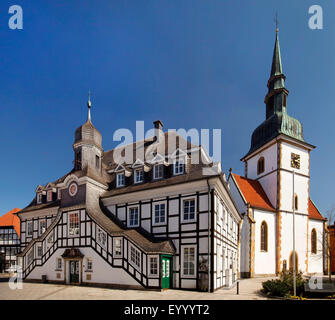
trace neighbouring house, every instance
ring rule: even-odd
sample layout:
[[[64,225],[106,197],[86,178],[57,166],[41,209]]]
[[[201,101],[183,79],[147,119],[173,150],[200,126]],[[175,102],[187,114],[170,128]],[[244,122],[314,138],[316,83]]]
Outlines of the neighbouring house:
[[[29,205],[18,213],[21,223],[21,250],[19,260],[25,281],[46,281],[70,284],[81,284],[122,288],[145,288],[154,289],[171,288],[213,291],[224,286],[231,286],[236,282],[239,271],[238,250],[239,228],[241,217],[230,194],[228,184],[219,164],[211,162],[205,149],[186,140],[173,131],[163,132],[161,120],[154,122],[154,135],[150,138],[107,151],[102,149],[102,137],[91,121],[91,102],[88,100],[88,120],[75,131],[73,169],[58,180],[36,188],[35,196]],[[200,161],[192,161],[198,157]]]
[[[0,217],[0,273],[7,272],[11,272],[16,271],[16,256],[20,250],[20,221],[18,217],[13,214],[21,210],[16,208],[7,213]]]
[[[278,33],[277,29],[270,77],[267,84],[268,92],[265,98],[266,109],[264,121],[254,130],[251,140],[251,147],[245,156],[240,160],[244,162],[245,170],[244,178],[231,172],[229,176],[230,190],[243,218],[241,233],[240,264],[241,276],[250,277],[257,275],[273,275],[285,270],[293,268],[293,213],[295,213],[295,257],[297,269],[306,274],[321,274],[327,270],[327,260],[324,249],[326,221],[310,198],[310,153],[315,147],[304,140],[302,124],[296,119],[288,115],[288,91],[285,86],[285,77],[283,73]]]

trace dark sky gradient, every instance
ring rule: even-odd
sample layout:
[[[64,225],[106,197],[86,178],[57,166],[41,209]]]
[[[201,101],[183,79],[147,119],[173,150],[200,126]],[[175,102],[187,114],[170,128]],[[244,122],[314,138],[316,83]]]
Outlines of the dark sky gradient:
[[[335,65],[334,61],[335,1],[216,0],[59,0],[55,1],[37,0],[10,1],[2,0],[0,4],[0,92],[1,146],[0,215],[15,207],[23,208],[32,200],[36,186],[57,179],[71,169],[73,157],[72,145],[76,128],[86,120],[86,103],[88,89],[92,91],[92,121],[102,134],[104,150],[112,149],[119,142],[113,142],[113,132],[119,128],[135,129],[135,120],[144,120],[146,129],[151,129],[153,120],[161,119],[166,128],[222,128],[222,166],[226,172],[231,166],[236,173],[243,174],[243,166],[239,159],[249,150],[251,133],[265,118],[264,98],[267,90],[266,85],[269,76],[275,36],[274,15],[277,10],[280,22],[280,40],[284,72],[287,77],[286,85],[290,93],[288,100],[288,113],[303,122],[305,141],[318,146],[311,154],[311,197],[324,213],[334,204],[334,119]],[[8,7],[14,4],[22,5],[24,13],[24,29],[20,31],[8,30]],[[313,30],[308,29],[308,7],[314,4],[322,5],[324,13],[324,30]]]

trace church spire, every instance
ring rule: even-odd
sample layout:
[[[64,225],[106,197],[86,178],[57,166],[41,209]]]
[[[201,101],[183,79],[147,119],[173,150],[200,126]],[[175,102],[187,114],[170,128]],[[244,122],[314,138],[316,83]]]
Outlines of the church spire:
[[[285,87],[285,81],[286,77],[283,73],[279,40],[278,21],[276,20],[277,27],[276,32],[275,44],[273,54],[271,70],[270,77],[267,84],[268,92],[265,98],[266,110],[266,120],[274,114],[280,112],[286,112],[286,106],[288,91]]]
[[[90,121],[91,123],[91,107],[90,94],[90,90],[88,93],[88,100],[87,104],[88,108],[88,117],[87,121]]]

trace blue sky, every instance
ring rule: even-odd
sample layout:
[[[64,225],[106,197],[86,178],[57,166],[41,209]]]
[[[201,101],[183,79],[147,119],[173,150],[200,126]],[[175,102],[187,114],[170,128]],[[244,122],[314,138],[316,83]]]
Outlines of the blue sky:
[[[231,166],[236,173],[243,174],[243,164],[238,160],[249,150],[252,131],[265,119],[264,98],[267,90],[266,85],[269,76],[275,36],[274,15],[278,10],[283,67],[287,77],[286,86],[290,92],[288,99],[288,113],[303,122],[305,140],[318,147],[311,153],[311,197],[324,213],[335,203],[333,185],[335,178],[333,163],[335,155],[334,144],[334,109],[335,65],[334,60],[335,1],[213,0],[70,0],[47,1],[43,0],[4,1],[0,1],[0,136],[2,148],[0,190],[0,215],[15,207],[23,208],[32,200],[36,186],[57,179],[72,168],[74,130],[86,120],[86,103],[88,89],[92,92],[92,121],[103,135],[103,146],[106,151],[119,143],[113,141],[113,132],[119,128],[135,129],[135,120],[144,120],[146,129],[152,128],[152,121],[162,119],[165,129],[172,128],[222,128],[222,166],[226,172]],[[314,4],[322,5],[324,15],[324,30],[310,30],[308,26],[308,8]],[[8,7],[14,3],[23,7],[23,30],[9,30],[8,25]]]

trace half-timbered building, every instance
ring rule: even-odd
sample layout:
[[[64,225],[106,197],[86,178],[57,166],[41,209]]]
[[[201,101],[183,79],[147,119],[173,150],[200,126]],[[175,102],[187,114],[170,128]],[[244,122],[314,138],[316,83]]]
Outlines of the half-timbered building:
[[[23,278],[28,281],[44,281],[116,287],[157,289],[172,288],[213,291],[224,286],[232,286],[237,279],[239,262],[238,246],[240,215],[230,194],[225,175],[221,172],[220,163],[211,162],[204,148],[191,143],[173,131],[163,132],[161,121],[155,121],[153,137],[107,151],[103,151],[101,135],[91,122],[91,101],[88,101],[88,120],[76,130],[74,145],[74,168],[58,180],[37,187],[34,198],[30,204],[18,213],[21,223],[22,252],[18,255]]]

